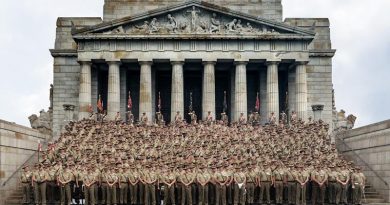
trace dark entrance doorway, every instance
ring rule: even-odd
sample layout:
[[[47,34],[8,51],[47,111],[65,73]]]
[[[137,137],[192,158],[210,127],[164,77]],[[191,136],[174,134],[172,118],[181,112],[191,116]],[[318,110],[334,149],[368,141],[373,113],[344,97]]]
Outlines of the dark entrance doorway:
[[[97,94],[96,99],[99,100],[99,95],[100,95],[103,102],[103,109],[106,110],[107,110],[107,105],[108,87],[108,66],[101,64],[98,67],[97,75],[98,81],[97,90]],[[96,101],[95,103],[97,103]]]
[[[197,116],[198,120],[202,119],[202,67],[201,63],[186,63],[184,67],[184,108],[185,114],[184,112],[184,117],[189,124],[190,120],[190,116],[188,114],[190,110],[189,109],[191,97],[191,92],[192,94],[192,108],[195,112]]]
[[[286,110],[288,105],[287,97],[288,87],[288,65],[286,65],[282,64],[278,73],[279,87],[279,112],[285,111],[287,113],[289,112]],[[290,107],[289,109],[291,109]]]
[[[128,94],[129,90],[131,92],[132,104],[132,111],[135,120],[138,120],[140,116],[139,113],[139,102],[140,92],[139,94],[140,88],[140,70],[138,65],[136,64],[130,64],[129,66],[128,64],[127,77],[127,91],[126,96],[128,100]],[[127,110],[127,105],[128,101],[126,99],[126,112]]]
[[[255,67],[251,68],[253,67],[249,65],[248,67],[247,74],[247,107],[248,113],[256,111],[255,110],[257,93],[261,91],[259,91],[260,85],[260,79],[259,81],[260,76],[258,68]]]
[[[160,69],[156,70],[155,78],[156,80],[156,87],[155,98],[156,100],[155,107],[156,113],[158,110],[158,105],[159,93],[160,91],[161,101],[161,111],[164,117],[165,122],[169,123],[171,118],[171,98],[172,76],[172,72],[170,69],[169,64],[165,65],[160,65],[159,63],[158,67],[160,68],[164,67],[165,69],[160,70]]]
[[[221,119],[221,113],[223,112],[224,104],[224,93],[226,90],[226,96],[227,108],[226,113],[229,117],[230,119],[231,107],[231,71],[233,64],[229,63],[219,63],[216,65],[215,78],[215,92],[216,98],[215,96],[216,104],[216,119],[219,120]]]

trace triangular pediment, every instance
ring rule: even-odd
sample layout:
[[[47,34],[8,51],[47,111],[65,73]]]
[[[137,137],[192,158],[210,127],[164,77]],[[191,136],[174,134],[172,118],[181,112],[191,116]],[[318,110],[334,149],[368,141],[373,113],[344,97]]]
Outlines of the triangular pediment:
[[[74,39],[89,39],[93,38],[104,39],[118,38],[122,39],[131,38],[262,38],[271,39],[275,38],[282,39],[313,39],[315,34],[313,31],[307,30],[282,23],[257,17],[239,12],[220,6],[200,1],[191,1],[181,4],[159,9],[135,16],[131,16],[96,25],[91,27],[72,31]]]

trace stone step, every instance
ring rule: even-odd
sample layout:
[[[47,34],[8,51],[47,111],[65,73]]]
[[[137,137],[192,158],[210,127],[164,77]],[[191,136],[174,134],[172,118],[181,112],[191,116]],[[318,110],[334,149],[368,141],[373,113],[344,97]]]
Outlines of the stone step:
[[[363,199],[363,202],[366,204],[380,203],[384,203],[385,201],[385,199],[381,198],[366,198],[366,200]]]

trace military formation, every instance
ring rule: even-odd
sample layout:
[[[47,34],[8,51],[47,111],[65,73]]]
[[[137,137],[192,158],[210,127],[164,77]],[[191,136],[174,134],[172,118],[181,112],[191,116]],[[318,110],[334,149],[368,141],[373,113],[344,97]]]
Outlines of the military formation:
[[[270,115],[267,125],[260,125],[260,116],[255,112],[247,119],[242,115],[237,123],[228,124],[227,115],[223,112],[219,121],[213,120],[210,112],[205,121],[197,121],[196,113],[191,113],[191,120],[188,125],[178,113],[171,125],[166,125],[161,114],[157,113],[156,122],[150,125],[146,116],[142,116],[139,124],[133,124],[134,118],[128,117],[130,123],[122,123],[119,116],[113,121],[89,119],[71,123],[65,127],[63,133],[58,140],[49,144],[47,150],[41,153],[39,162],[32,167],[25,167],[21,177],[24,193],[24,202],[30,204],[110,204],[154,205],[159,204],[205,205],[212,204],[218,205],[271,204],[288,204],[305,205],[309,202],[313,204],[362,204],[364,200],[365,177],[359,168],[339,155],[334,144],[330,142],[328,135],[328,125],[320,121],[303,122],[291,114],[291,120],[287,123],[284,116],[277,124],[275,114]]]

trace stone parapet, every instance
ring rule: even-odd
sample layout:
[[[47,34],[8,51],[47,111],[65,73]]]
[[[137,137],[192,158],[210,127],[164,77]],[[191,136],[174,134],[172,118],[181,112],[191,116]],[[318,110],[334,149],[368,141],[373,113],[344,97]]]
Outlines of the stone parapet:
[[[381,122],[339,133],[336,138],[337,148],[346,156],[350,159],[355,161],[360,166],[361,166],[367,179],[384,198],[388,203],[390,200],[390,187],[383,182],[390,183],[390,120]]]

